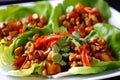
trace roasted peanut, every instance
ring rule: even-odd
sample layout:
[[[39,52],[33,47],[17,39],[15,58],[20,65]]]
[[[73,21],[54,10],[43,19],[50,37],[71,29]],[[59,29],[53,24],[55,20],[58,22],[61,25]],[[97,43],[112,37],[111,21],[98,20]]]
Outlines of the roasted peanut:
[[[43,24],[47,24],[45,23],[47,22],[45,16],[40,16],[40,20]]]
[[[62,25],[62,23],[66,18],[66,14],[65,16],[64,14],[60,16],[58,20],[60,22],[58,23]]]
[[[91,27],[87,27],[86,26],[85,31],[87,34],[90,33],[91,30],[93,30],[93,26],[89,26]]]
[[[92,7],[92,11],[96,14],[99,14],[99,12],[98,8],[94,7],[93,9]]]
[[[52,61],[53,57],[57,54],[56,53],[52,51],[50,52],[49,53],[47,57],[47,60],[50,61]]]
[[[78,8],[84,5],[81,5],[83,4],[77,3],[75,7],[76,8]]]
[[[70,21],[71,24],[74,25],[75,25],[75,18],[71,18]]]
[[[93,22],[93,24],[95,24],[99,22],[97,18],[97,16],[93,15],[90,16]]]
[[[36,58],[32,55],[30,54],[29,54],[28,55],[29,60],[32,60]]]
[[[32,17],[34,20],[38,19],[39,17],[37,14],[33,14]]]
[[[10,33],[9,31],[9,36],[14,37],[17,35],[17,31],[11,31]]]
[[[23,69],[27,69],[30,68],[31,62],[29,61],[27,61],[26,64],[23,65]]]
[[[22,54],[23,47],[19,47],[17,48],[16,48],[14,52],[15,56],[21,56]]]
[[[33,41],[35,41],[39,38],[39,34],[35,34],[32,38]]]
[[[63,23],[63,27],[64,26],[68,28],[72,27],[71,26],[70,22],[69,22],[65,20]]]
[[[45,76],[49,75],[47,74],[47,70],[45,68],[42,72],[43,77],[44,76]]]
[[[30,53],[32,53],[34,50],[34,44],[33,43],[29,41],[26,45],[25,47],[25,51],[26,50]]]

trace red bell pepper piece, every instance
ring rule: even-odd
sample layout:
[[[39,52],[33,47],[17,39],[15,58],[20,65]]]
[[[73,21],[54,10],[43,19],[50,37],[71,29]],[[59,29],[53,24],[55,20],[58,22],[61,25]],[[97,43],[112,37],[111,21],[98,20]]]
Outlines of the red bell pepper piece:
[[[62,37],[61,35],[48,35],[50,36],[46,36],[42,39],[37,39],[35,43],[34,44],[36,48],[40,47],[42,45],[47,44],[45,43],[50,42],[58,39]]]
[[[71,34],[72,33],[68,32],[63,35],[65,36],[71,36]]]
[[[59,35],[60,35],[60,32],[57,32],[54,34]]]
[[[75,11],[78,13],[84,12],[84,6],[79,6],[75,8]]]
[[[84,10],[85,11],[88,13],[93,13],[92,8],[89,7],[85,7]]]
[[[40,58],[44,58],[42,57],[44,56],[42,51],[40,50],[38,50],[38,55],[39,53]]]
[[[24,56],[26,57],[23,63],[20,67],[20,71],[21,69],[22,71],[23,67],[28,60],[29,56]]]
[[[28,20],[30,23],[33,19],[33,16],[31,15],[28,16]]]
[[[25,32],[24,29],[20,28],[19,31],[20,35],[21,34]]]
[[[14,61],[13,65],[18,67],[19,69],[21,67],[24,62],[26,58],[26,56],[23,56],[19,58]]]
[[[73,12],[68,13],[69,17],[72,17],[77,18],[78,16],[78,15],[75,11],[71,11]]]
[[[86,53],[87,49],[86,51],[86,45],[84,43],[82,46],[82,62],[87,66],[91,66],[89,59],[87,55],[87,51]]]
[[[43,27],[43,23],[41,22],[39,22],[39,27],[42,28]]]

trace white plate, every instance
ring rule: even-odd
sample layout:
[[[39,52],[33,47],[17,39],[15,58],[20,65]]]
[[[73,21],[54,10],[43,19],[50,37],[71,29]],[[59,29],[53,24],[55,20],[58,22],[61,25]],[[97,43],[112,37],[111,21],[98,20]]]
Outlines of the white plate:
[[[120,76],[120,69],[113,69],[115,70],[111,70],[103,72],[98,74],[92,75],[82,75],[68,76],[60,78],[59,79],[60,80],[64,80],[62,79],[69,80],[94,80],[98,79],[96,80],[100,79],[104,79],[117,76]],[[40,79],[44,80],[42,79],[49,80],[53,80],[53,78],[48,78],[36,76],[26,77],[15,77],[4,75],[0,72],[0,79],[3,80],[42,80]],[[117,27],[120,28],[120,13],[116,10],[110,7],[111,14],[111,18],[109,19],[109,23],[112,24]],[[50,1],[50,2],[54,8],[57,4],[57,3],[61,3],[63,1],[59,0],[57,1]],[[28,3],[18,4],[16,5],[22,5],[27,6],[32,4],[32,2]],[[1,6],[0,9],[5,8],[7,5],[3,6]],[[58,79],[54,78],[54,80],[58,80]],[[57,76],[56,74],[55,78],[56,76]]]

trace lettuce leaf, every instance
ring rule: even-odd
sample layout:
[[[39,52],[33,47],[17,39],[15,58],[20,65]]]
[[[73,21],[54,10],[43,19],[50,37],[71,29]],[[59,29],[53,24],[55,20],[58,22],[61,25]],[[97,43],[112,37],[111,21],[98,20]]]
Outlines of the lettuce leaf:
[[[115,61],[103,62],[91,61],[93,62],[91,62],[93,67],[106,67],[106,70],[115,69],[116,68],[120,68],[120,61]]]
[[[14,46],[14,41],[9,47],[3,44],[2,41],[4,40],[1,40],[0,49],[0,67],[2,67],[10,65],[13,63],[14,59],[13,55],[11,53],[13,52]]]
[[[63,4],[64,8],[63,6],[65,12],[67,10],[65,9],[69,6],[73,5],[74,6],[79,2],[84,5],[87,6],[93,7],[97,7],[100,11],[100,15],[105,19],[108,20],[110,17],[111,16],[108,3],[107,3],[103,0],[74,0],[76,1],[70,0],[64,0]]]
[[[0,42],[0,70],[2,73],[3,74],[4,74],[8,71],[14,69],[14,67],[10,64],[12,64],[14,60],[14,56],[12,54],[14,47],[14,41],[9,47],[5,45],[5,41],[2,39]]]
[[[103,71],[117,68],[120,68],[120,45],[119,47],[120,41],[119,42],[120,37],[119,34],[120,36],[120,29],[112,25],[103,23],[99,23],[95,25],[94,26],[94,30],[92,32],[91,31],[89,35],[85,37],[86,40],[94,37],[100,37],[104,39],[108,44],[109,48],[110,49],[117,60],[118,61],[111,61],[103,62],[105,61],[100,62],[96,61],[91,61],[92,66],[90,67],[74,67],[68,70],[68,73],[75,74],[93,74],[103,72]]]
[[[52,7],[48,1],[39,1],[41,2],[36,2],[32,5],[27,7],[24,6],[12,5],[7,6],[7,8],[3,9],[0,10],[0,21],[5,21],[16,18],[18,19],[22,19],[22,18],[34,13],[36,13],[40,15],[44,15],[47,19],[48,21],[51,14],[52,8]]]
[[[53,10],[51,14],[50,20],[49,24],[52,24],[52,28],[54,32],[56,32],[60,31],[60,30],[58,22],[58,18],[62,13],[63,15],[63,11],[62,6],[63,8],[62,4],[58,4]]]
[[[110,17],[111,16],[108,3],[105,2],[105,0],[87,0],[89,5],[89,6],[93,7],[97,7],[100,11],[101,16],[105,19],[108,20]]]
[[[70,73],[73,74],[94,74],[99,73],[105,70],[107,68],[105,67],[90,67],[84,66],[86,67],[73,67],[67,71]]]
[[[45,35],[50,34],[53,32],[51,28],[51,25],[49,25],[45,26],[46,27],[39,29],[41,28],[36,28],[26,32],[21,35],[18,36],[15,41],[15,45],[14,49],[18,47],[23,46],[24,47],[27,42],[32,40],[33,35],[39,33],[40,35],[44,35],[47,34]]]
[[[52,25],[53,31],[56,32],[60,31],[60,30],[59,26],[60,28],[58,21],[58,17],[61,15],[66,13],[66,9],[70,6],[73,6],[74,7],[78,2],[86,6],[97,7],[100,9],[100,13],[103,18],[107,20],[109,19],[111,15],[108,4],[103,0],[91,0],[93,1],[89,0],[73,0],[75,1],[71,0],[63,0],[65,1],[61,4],[58,4],[53,10],[51,14],[50,21],[50,22]]]
[[[38,28],[30,30],[31,31],[26,32],[21,35],[21,34],[17,36],[17,38],[15,40],[10,46],[2,45],[4,41],[0,41],[0,67],[3,72],[5,71],[5,72],[10,70],[14,70],[10,72],[12,74],[10,75],[15,75],[17,72],[19,75],[20,76],[29,75],[34,72],[32,71],[34,70],[38,67],[42,65],[34,64],[30,69],[26,70],[21,71],[23,72],[19,71],[14,71],[15,67],[14,67],[11,65],[14,61],[14,57],[13,53],[14,49],[20,46],[24,46],[27,41],[32,39],[32,36],[37,33],[40,33],[41,35],[48,34],[52,33],[51,25],[47,24],[49,25],[44,26],[43,28],[39,29]],[[47,19],[49,22],[49,18],[51,14],[52,8],[52,7],[48,1],[40,1],[42,2],[37,2],[33,3],[33,5],[27,7],[14,5],[15,6],[11,5],[6,7],[8,8],[4,9],[1,9],[0,12],[0,21],[5,21],[16,18],[18,19],[22,19],[22,18],[34,13],[37,13],[39,15],[44,15]]]
[[[86,35],[86,39],[94,37],[100,37],[104,39],[107,43],[109,47],[109,48],[112,52],[114,56],[115,56],[117,60],[120,60],[120,48],[119,43],[120,45],[120,39],[119,41],[120,37],[119,34],[120,36],[120,29],[112,25],[103,23],[99,23],[95,25],[94,24],[94,29],[87,37]]]
[[[103,62],[97,62],[93,61],[92,64],[94,67],[106,67],[107,70],[116,68],[120,68],[120,48],[119,43],[120,45],[120,39],[119,41],[120,37],[119,34],[120,36],[120,29],[112,25],[103,23],[99,23],[95,25],[94,24],[94,29],[86,38],[86,39],[90,38],[89,39],[93,37],[100,37],[104,39],[107,43],[109,47],[109,48],[112,52],[112,55],[115,56],[115,57],[117,61],[113,61]]]
[[[40,71],[43,70],[44,66],[43,68],[43,63],[42,62],[39,64],[33,64],[30,68],[26,69],[18,70],[12,70],[8,71],[8,73],[7,74],[11,76],[20,76],[18,77],[23,76],[27,76],[31,75],[31,74],[36,72],[36,70],[41,70],[39,71],[39,75],[41,72]]]
[[[9,47],[3,44],[6,43],[2,40],[1,39],[0,46],[0,67],[2,72],[6,74],[6,72],[8,72],[7,75],[16,76],[27,76],[33,74],[31,73],[35,73],[35,72],[40,74],[43,68],[43,64],[42,63],[40,64],[34,64],[31,68],[27,69],[19,70],[15,70],[15,67],[13,66],[12,65],[14,61],[15,57],[14,59],[14,55],[13,53],[14,49],[20,46],[24,46],[29,40],[31,40],[33,35],[37,33],[42,34],[40,35],[48,34],[52,33],[52,31],[50,27],[47,26],[41,29],[38,28],[30,30],[31,31],[26,32],[21,35],[19,35],[16,39]]]

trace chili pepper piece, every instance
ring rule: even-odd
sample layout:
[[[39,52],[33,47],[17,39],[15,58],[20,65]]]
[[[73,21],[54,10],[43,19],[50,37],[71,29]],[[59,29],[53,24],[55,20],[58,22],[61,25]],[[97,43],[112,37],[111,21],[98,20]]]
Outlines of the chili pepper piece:
[[[41,39],[37,39],[35,43],[34,44],[36,48],[40,47],[42,43],[42,45],[43,45],[47,43],[48,42],[56,40],[62,37],[61,35],[48,35],[50,36],[45,36],[44,38],[40,40]]]
[[[20,28],[19,31],[20,35],[21,34],[25,32],[24,29]]]
[[[40,50],[38,50],[38,55],[39,53],[40,58],[43,58],[43,52]]]
[[[78,13],[84,12],[84,6],[79,6],[75,8],[75,11]]]
[[[92,8],[90,7],[85,7],[84,10],[85,11],[88,13],[93,13]]]
[[[43,27],[43,23],[41,22],[39,22],[39,27],[42,28]]]
[[[71,11],[73,12],[68,13],[69,17],[72,17],[77,18],[78,16],[78,15],[75,11]]]
[[[91,65],[88,58],[86,50],[86,45],[84,43],[82,46],[82,62],[87,66],[91,66]]]
[[[18,67],[19,69],[21,66],[24,62],[26,58],[26,56],[23,56],[19,58],[14,61],[13,65]]]

